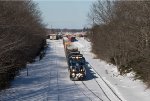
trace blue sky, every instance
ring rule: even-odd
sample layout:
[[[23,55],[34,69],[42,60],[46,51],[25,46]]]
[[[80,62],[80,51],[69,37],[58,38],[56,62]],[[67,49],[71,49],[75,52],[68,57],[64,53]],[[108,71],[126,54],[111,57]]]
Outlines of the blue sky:
[[[34,0],[34,2],[38,3],[39,8],[42,13],[42,17],[44,22],[45,23],[49,25],[47,27],[51,28],[51,25],[54,28],[74,28],[79,29],[88,26],[88,18],[87,16],[93,1],[96,1],[94,0]]]

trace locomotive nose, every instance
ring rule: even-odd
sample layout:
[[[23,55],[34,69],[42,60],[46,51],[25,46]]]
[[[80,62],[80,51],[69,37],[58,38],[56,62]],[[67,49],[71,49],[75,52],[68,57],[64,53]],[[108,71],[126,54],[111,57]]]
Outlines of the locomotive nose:
[[[83,79],[84,75],[81,73],[80,72],[77,76],[77,78],[80,79],[78,80]]]

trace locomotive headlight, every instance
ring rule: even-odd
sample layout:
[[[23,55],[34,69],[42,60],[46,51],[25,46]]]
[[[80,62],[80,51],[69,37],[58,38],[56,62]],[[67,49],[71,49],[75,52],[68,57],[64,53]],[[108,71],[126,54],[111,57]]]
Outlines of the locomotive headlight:
[[[76,57],[76,59],[79,59],[79,57]]]
[[[75,77],[75,73],[72,73],[72,77]]]
[[[76,69],[72,69],[73,73],[75,70]]]
[[[74,74],[76,73],[72,73],[72,76],[76,75]]]
[[[82,72],[86,71],[84,69],[80,69],[81,73]]]

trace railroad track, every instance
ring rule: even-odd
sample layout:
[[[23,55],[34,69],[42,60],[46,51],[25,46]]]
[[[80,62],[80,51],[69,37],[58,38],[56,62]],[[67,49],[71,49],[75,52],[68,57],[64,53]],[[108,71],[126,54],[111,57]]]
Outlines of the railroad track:
[[[81,89],[82,88],[79,88],[77,83],[74,81],[74,83],[84,96],[85,96],[91,101],[92,101],[92,99],[84,93]]]
[[[75,83],[77,82],[81,82],[88,91],[92,93],[95,97],[101,101],[106,101],[101,98],[88,87],[84,82],[85,81],[74,81],[75,86],[76,85],[83,95],[85,95],[90,101],[94,101],[82,90],[81,89],[80,87],[79,89],[79,84]],[[123,101],[113,90],[108,84],[100,75],[100,74],[98,74],[94,68],[90,65],[90,66],[94,71],[97,75],[99,75],[100,79],[102,79],[102,80],[112,92],[118,99],[119,101]],[[89,73],[93,78],[96,83],[102,91],[103,93],[109,101],[115,101],[110,98],[112,97],[109,97],[104,89],[103,87],[102,89],[102,87],[93,75]]]
[[[93,70],[100,78],[110,90],[116,97],[119,101],[123,101],[116,93],[111,87],[102,77],[95,69],[92,65],[88,64]],[[105,89],[101,87],[101,86],[96,79],[96,78],[93,77],[96,83],[98,84],[99,88],[101,88],[102,91],[109,100],[110,101],[112,101],[106,93],[107,92],[103,90]],[[89,75],[94,76],[92,74]],[[87,46],[86,45],[86,47],[87,47]],[[88,66],[87,65],[87,67],[88,67]]]
[[[89,63],[90,66],[93,70],[100,78],[106,85],[116,97],[119,101],[123,101],[121,99],[113,90],[108,84],[101,76],[102,75],[98,74],[98,73]],[[111,99],[110,95],[108,95],[104,89],[94,76],[90,73],[88,74],[91,75],[93,79],[99,87],[105,96],[108,100],[109,101],[115,101]],[[98,101],[105,101],[101,98],[87,86],[85,82],[84,84],[84,81],[80,81],[84,87],[98,99],[100,100]],[[82,90],[81,89],[80,87],[79,89],[79,84],[75,83],[77,82],[75,80],[74,83],[78,88],[83,95],[87,97],[90,101],[94,100],[92,99]],[[59,91],[58,76],[58,68],[56,68],[57,70],[57,86],[58,84],[57,88],[58,86],[58,91]],[[56,50],[56,45],[54,45],[54,50],[52,50],[56,52],[56,55],[59,55],[57,51]],[[58,63],[57,57],[55,57],[56,67],[58,66],[57,62]],[[59,101],[59,93],[58,95],[58,101]]]
[[[58,66],[58,60],[57,60],[57,57],[55,57],[50,59],[50,64],[52,64],[52,63],[56,63],[54,64],[54,67],[56,67],[55,69],[52,69],[51,67],[49,71],[50,71],[50,74],[49,74],[49,85],[48,86],[49,86],[48,93],[47,93],[47,101],[49,101],[50,98],[48,97],[49,94],[51,94],[50,89],[51,88],[51,79],[55,76],[57,76],[56,83],[57,84],[57,90],[58,92],[57,92],[58,93],[58,97],[57,98],[58,101],[60,101],[60,97],[59,97],[59,90],[61,90],[59,89],[59,82],[58,82],[58,78],[59,78],[59,72],[58,72],[58,69],[57,66]],[[56,51],[56,45],[55,44],[51,46],[50,46],[50,49],[52,49],[51,52],[54,52],[55,54],[58,55],[57,51]],[[55,75],[52,75],[52,74],[54,71],[57,73]],[[52,48],[52,47],[54,47]],[[53,56],[52,57],[53,57]],[[55,70],[56,69],[56,70]]]
[[[83,94],[91,101],[92,101],[94,100],[90,97],[82,90],[83,88],[82,89],[78,86],[80,85],[75,82],[81,82],[82,85],[91,93],[100,101],[105,101],[101,98],[95,93],[82,81],[74,81],[74,83],[78,88],[82,94]]]
[[[84,86],[96,97],[101,101],[103,101],[100,97],[91,90],[83,81],[81,81]]]
[[[116,93],[109,85],[102,77],[94,68],[95,67],[92,67],[89,63],[90,66],[94,71],[100,78],[106,85],[116,97],[119,101],[123,101]],[[109,100],[110,101],[112,101],[109,97],[101,86],[96,79],[96,78],[93,77],[96,83],[98,84],[99,88],[101,88],[101,89],[104,94]],[[92,74],[89,75],[94,76]]]
[[[60,92],[58,80],[59,76],[58,65],[58,56],[57,58],[58,54],[58,53],[56,49],[56,45],[56,43],[54,47],[55,47],[54,49],[56,54],[55,61],[55,65],[57,73],[57,89],[58,97],[58,101],[60,101],[60,96],[59,92]]]

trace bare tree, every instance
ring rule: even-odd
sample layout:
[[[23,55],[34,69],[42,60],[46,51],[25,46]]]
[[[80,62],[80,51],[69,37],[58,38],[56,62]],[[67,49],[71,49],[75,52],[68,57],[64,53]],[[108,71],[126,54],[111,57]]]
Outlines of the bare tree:
[[[150,32],[149,34],[150,28],[150,2],[148,1],[116,1],[105,1],[99,0],[93,4],[89,17],[93,23],[93,24],[90,35],[89,34],[92,44],[92,46],[93,52],[97,54],[100,58],[117,65],[118,69],[120,72],[120,74],[124,74],[132,71],[136,73],[135,78],[141,79],[145,82],[150,86],[150,74],[149,76],[150,69],[148,65],[149,64],[150,66],[150,51],[149,53],[150,45]]]
[[[42,50],[45,44],[46,33],[45,26],[42,22],[41,18],[41,14],[37,7],[37,4],[36,4],[31,1],[15,1],[11,0],[9,1],[0,1],[0,82],[0,89],[3,87],[7,86],[8,83],[9,85],[9,80],[13,78],[15,78],[14,77],[20,68],[25,66],[27,62],[31,62],[40,52],[41,48]]]

